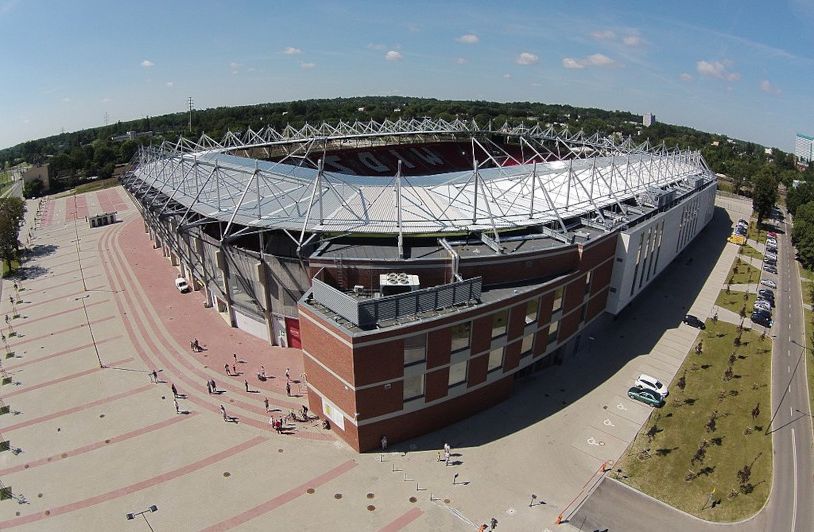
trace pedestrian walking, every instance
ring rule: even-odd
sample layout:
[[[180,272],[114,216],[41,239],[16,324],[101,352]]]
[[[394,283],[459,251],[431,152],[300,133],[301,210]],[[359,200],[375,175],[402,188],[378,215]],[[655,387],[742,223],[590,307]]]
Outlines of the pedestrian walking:
[[[443,447],[445,454],[450,454],[451,452],[451,446],[447,443],[445,442]]]
[[[217,388],[214,380],[213,378],[210,382],[212,393],[216,393],[217,392]]]
[[[264,399],[265,411],[267,414],[269,410],[269,400],[267,397]]]
[[[287,382],[286,384],[286,388],[287,396],[291,397],[291,388],[290,383]]]
[[[158,375],[156,370],[153,370],[152,375],[154,382],[157,383],[159,382]]]
[[[211,394],[213,393],[211,382],[212,381],[207,381],[207,385],[208,393]]]
[[[270,416],[269,420],[268,422],[271,428],[271,429],[276,430],[276,424],[273,416]]]
[[[171,384],[171,389],[174,397],[178,397],[178,394],[176,386],[173,384]]]
[[[232,368],[232,374],[237,377],[238,373],[236,369],[236,365],[233,364],[231,370]]]
[[[227,421],[227,417],[225,408],[221,403],[220,408],[223,418],[224,421]]]
[[[228,363],[224,365],[224,367],[226,375],[229,376],[230,376],[230,369]]]
[[[451,453],[450,455],[449,449],[448,451],[445,447],[444,454],[444,458],[445,466],[448,466],[449,464]]]
[[[179,405],[177,399],[173,398],[175,409],[177,414],[180,414],[180,410]]]
[[[387,449],[388,442],[387,439],[386,435],[382,435],[380,441],[381,450],[384,451]]]
[[[236,364],[238,361],[236,353],[233,353],[234,363]]]
[[[249,386],[247,380],[244,379],[244,383],[246,392],[249,392]]]
[[[287,367],[285,372],[286,380],[289,381],[290,381],[290,369],[288,368]]]

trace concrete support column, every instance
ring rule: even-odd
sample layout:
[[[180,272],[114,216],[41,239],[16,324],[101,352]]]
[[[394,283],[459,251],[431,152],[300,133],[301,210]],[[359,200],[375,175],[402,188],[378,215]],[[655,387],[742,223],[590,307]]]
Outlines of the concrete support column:
[[[266,325],[268,338],[271,344],[274,344],[273,317],[271,311],[271,300],[268,287],[268,265],[263,261],[255,263],[256,273],[263,291],[261,295],[263,306],[263,313]]]
[[[227,262],[223,250],[221,249],[216,251],[216,261],[218,268],[218,273],[221,277],[222,281],[222,285],[224,288],[224,294],[227,310],[227,316],[226,320],[233,328],[235,325],[235,321],[233,313]]]

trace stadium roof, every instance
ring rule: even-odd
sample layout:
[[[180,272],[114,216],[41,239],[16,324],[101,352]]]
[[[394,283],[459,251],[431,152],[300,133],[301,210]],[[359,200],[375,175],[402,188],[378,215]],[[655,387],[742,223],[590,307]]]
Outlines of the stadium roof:
[[[318,233],[441,234],[455,232],[493,232],[497,236],[500,230],[545,224],[564,227],[564,219],[588,215],[604,224],[606,209],[626,213],[624,203],[653,191],[654,187],[667,188],[715,178],[698,152],[675,150],[605,138],[525,126],[480,129],[474,122],[414,121],[307,126],[301,129],[248,131],[240,137],[229,132],[220,143],[204,135],[197,143],[186,139],[142,149],[125,184],[146,204],[161,214],[182,215],[182,225],[193,213],[226,223],[225,236],[265,229],[283,229],[302,245],[306,236]],[[473,169],[425,176],[358,176],[326,171],[317,158],[328,143],[351,139],[368,142],[406,136],[418,138],[450,138],[473,143]],[[511,137],[525,148],[526,160],[519,160],[504,152],[507,157],[497,162],[489,136]],[[288,153],[281,161],[264,161],[230,154],[285,145]]]

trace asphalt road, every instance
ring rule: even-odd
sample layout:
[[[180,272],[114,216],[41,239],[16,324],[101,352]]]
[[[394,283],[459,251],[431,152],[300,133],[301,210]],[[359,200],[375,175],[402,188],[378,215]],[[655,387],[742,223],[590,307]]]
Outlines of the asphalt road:
[[[785,234],[778,234],[778,256],[779,276],[768,275],[779,284],[775,292],[777,304],[774,314],[772,368],[772,393],[773,483],[767,504],[757,515],[740,523],[720,524],[705,522],[649,497],[619,482],[606,477],[574,516],[569,524],[580,530],[618,532],[641,529],[644,522],[662,532],[720,530],[788,532],[810,532],[814,529],[814,446],[806,376],[806,357],[811,364],[811,355],[805,353],[804,326],[799,276],[790,237],[791,226],[786,227],[781,223],[780,228]]]

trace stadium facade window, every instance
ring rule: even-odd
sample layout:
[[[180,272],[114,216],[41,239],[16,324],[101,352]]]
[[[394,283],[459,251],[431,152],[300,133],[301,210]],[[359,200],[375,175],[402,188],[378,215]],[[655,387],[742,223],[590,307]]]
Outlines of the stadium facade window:
[[[521,357],[525,356],[530,355],[532,350],[535,334],[531,334],[523,337],[521,345]]]
[[[539,305],[539,298],[536,298],[529,301],[526,306],[525,321],[526,325],[532,324],[537,322],[538,317]]]
[[[403,398],[404,402],[414,400],[423,397],[425,392],[425,375],[423,374],[413,376],[405,377],[403,387]]]
[[[559,324],[559,322],[555,321],[550,324],[549,331],[549,335],[548,344],[556,343]]]
[[[508,313],[508,309],[504,309],[494,314],[493,313],[492,332],[492,339],[505,335],[507,331]]]
[[[490,372],[495,371],[503,367],[503,362],[504,348],[500,347],[491,350],[489,354],[488,365],[487,371]]]
[[[464,383],[467,379],[467,372],[468,360],[462,360],[464,361],[457,362],[450,365],[449,372],[448,386],[451,387]]]
[[[471,325],[471,321],[458,324],[451,326],[451,334],[452,338],[451,345],[451,351],[454,352],[466,349],[470,347]]]
[[[554,292],[554,298],[552,308],[552,314],[562,309],[563,301],[563,286],[557,288]]]
[[[408,366],[426,361],[426,333],[409,337],[404,339],[404,366]]]

